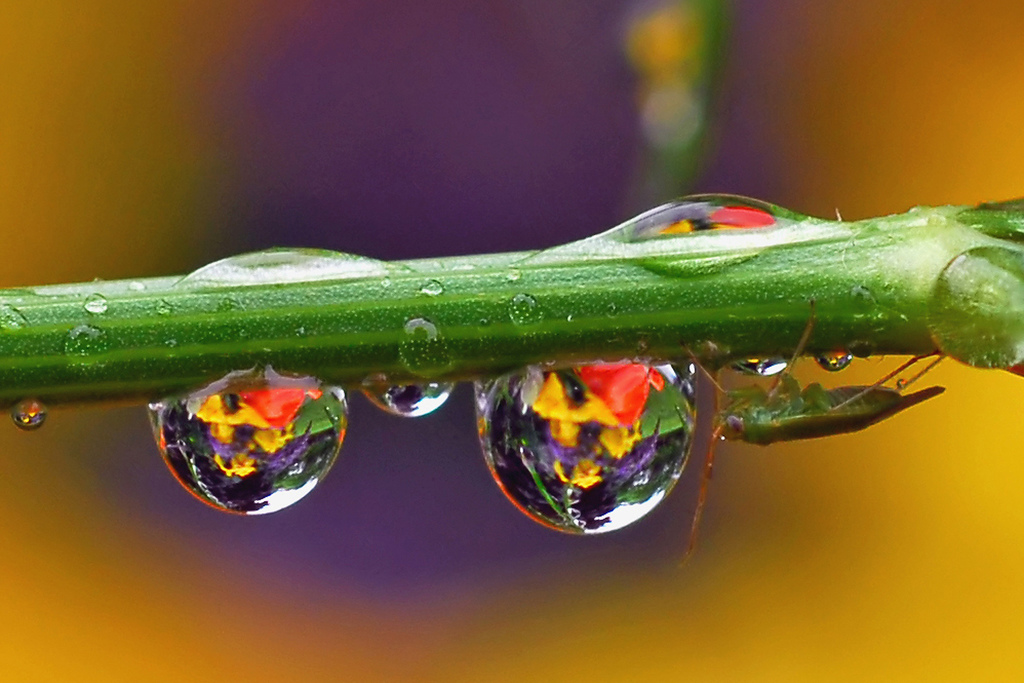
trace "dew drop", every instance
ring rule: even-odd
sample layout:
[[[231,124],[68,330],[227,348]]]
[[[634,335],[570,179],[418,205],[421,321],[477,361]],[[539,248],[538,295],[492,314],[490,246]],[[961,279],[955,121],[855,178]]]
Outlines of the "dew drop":
[[[539,308],[537,300],[533,296],[523,293],[515,295],[512,299],[509,306],[509,315],[513,323],[517,325],[526,325],[538,322],[542,319],[542,313]]]
[[[448,382],[429,382],[420,384],[384,386],[375,383],[364,386],[363,392],[375,405],[388,412],[403,417],[419,417],[432,413],[444,404],[450,395],[454,385]]]
[[[145,290],[146,288],[144,283],[140,281],[133,281],[129,283],[128,288],[131,291],[136,292],[140,292]]]
[[[85,301],[84,307],[87,312],[91,314],[97,315],[105,313],[108,309],[108,304],[106,298],[99,294],[90,295]]]
[[[217,509],[253,516],[278,511],[302,499],[325,476],[336,459],[347,425],[347,409],[344,390],[321,384],[316,378],[284,376],[267,367],[265,371],[238,371],[193,393],[150,403],[149,412],[157,443],[166,464],[189,492]]]
[[[11,411],[11,417],[16,427],[25,431],[32,431],[41,427],[45,421],[47,414],[47,409],[41,402],[35,399],[24,399],[16,404]]]
[[[15,308],[7,304],[0,304],[0,328],[8,330],[14,330],[24,328],[28,323],[24,316]]]
[[[619,529],[641,518],[656,506],[674,486],[682,471],[690,449],[694,425],[694,374],[692,366],[651,365],[636,363],[586,365],[553,371],[534,367],[487,382],[476,383],[476,402],[479,432],[485,458],[495,480],[513,503],[533,519],[553,529],[576,534],[595,534]]]
[[[438,296],[444,292],[444,286],[440,281],[431,279],[420,288],[420,293],[429,296]]]
[[[828,371],[833,372],[839,371],[844,369],[850,365],[853,359],[853,354],[848,351],[838,351],[830,352],[817,356],[815,359],[819,366]]]
[[[424,318],[417,317],[408,320],[404,326],[404,334],[399,346],[399,355],[406,368],[415,374],[426,377],[438,374],[451,367],[452,361],[451,355],[445,340],[434,323]]]
[[[752,358],[740,361],[732,364],[732,368],[743,373],[765,377],[777,375],[786,369],[788,362],[785,358]]]
[[[107,346],[106,334],[100,329],[89,325],[83,324],[76,326],[69,331],[65,344],[65,353],[69,355],[87,355],[104,351]]]
[[[506,280],[509,282],[515,282],[521,279],[521,272],[517,269],[511,269],[506,276]]]

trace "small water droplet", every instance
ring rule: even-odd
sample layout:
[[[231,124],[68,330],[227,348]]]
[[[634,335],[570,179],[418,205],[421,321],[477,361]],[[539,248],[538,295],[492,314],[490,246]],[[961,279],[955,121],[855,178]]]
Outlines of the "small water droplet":
[[[818,356],[815,359],[819,366],[828,371],[833,372],[839,371],[844,369],[850,365],[853,359],[853,355],[848,351],[843,350],[826,353]]]
[[[242,309],[243,307],[241,303],[237,298],[228,296],[222,299],[218,302],[216,310],[221,313],[226,313]]]
[[[435,324],[429,320],[417,317],[407,321],[404,326],[404,334],[399,346],[399,355],[407,369],[420,376],[428,377],[438,374],[451,367],[452,359],[446,342]]]
[[[71,355],[88,355],[106,350],[106,336],[103,330],[89,325],[83,324],[74,327],[69,332],[65,344],[65,353]]]
[[[140,281],[133,281],[129,283],[128,287],[129,291],[138,292],[145,291],[146,287],[144,283]]]
[[[506,278],[508,282],[515,282],[521,279],[521,272],[517,269],[512,269],[507,273]]]
[[[7,304],[0,304],[0,328],[8,330],[16,330],[27,326],[27,321],[23,315],[15,308]]]
[[[382,287],[386,288],[390,287],[392,283],[390,279],[388,278],[383,278],[380,283]]]
[[[572,322],[574,318],[573,314],[568,314],[566,317],[566,321],[568,322]]]
[[[156,311],[158,315],[165,316],[170,315],[173,309],[170,303],[166,299],[162,299],[157,302]]]
[[[512,322],[517,325],[526,325],[538,322],[543,318],[542,313],[539,308],[537,300],[533,296],[523,293],[515,295],[510,302],[509,313]]]
[[[534,520],[557,530],[579,534],[591,534],[619,529],[641,518],[659,503],[679,479],[689,452],[694,427],[693,374],[688,368],[632,363],[586,365],[554,371],[533,367],[476,386],[478,428],[485,458],[495,479],[512,502]]]
[[[854,299],[864,303],[872,303],[875,301],[872,292],[868,287],[861,285],[856,285],[851,288],[851,295]]]
[[[189,492],[217,509],[248,515],[265,514],[288,507],[307,495],[326,474],[337,457],[347,427],[347,407],[343,389],[323,385],[313,377],[285,377],[268,367],[265,371],[237,371],[193,393],[149,404],[149,411],[157,443],[166,464]]]
[[[178,343],[176,339],[171,338],[171,339],[166,340],[165,345],[171,348],[177,347]]]
[[[25,431],[31,431],[40,428],[43,424],[47,416],[47,409],[41,402],[35,399],[24,399],[16,404],[11,411],[12,420],[17,427]]]
[[[108,309],[108,303],[105,297],[99,294],[92,294],[85,300],[84,307],[87,312],[97,315],[105,313]]]
[[[419,417],[433,412],[446,402],[451,393],[454,385],[448,382],[430,382],[421,384],[385,386],[374,383],[364,386],[363,392],[375,405],[390,413],[404,417]]]
[[[420,293],[429,296],[438,296],[444,292],[444,286],[440,281],[431,279],[420,288]]]
[[[738,361],[732,364],[732,368],[743,373],[765,377],[777,375],[786,369],[788,362],[785,358],[752,358],[742,361]]]

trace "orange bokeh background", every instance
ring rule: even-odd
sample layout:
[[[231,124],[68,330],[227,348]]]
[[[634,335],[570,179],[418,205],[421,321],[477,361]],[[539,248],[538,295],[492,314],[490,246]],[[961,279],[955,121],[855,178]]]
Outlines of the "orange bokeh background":
[[[281,549],[279,591],[253,579],[244,558],[193,541],[160,507],[145,513],[111,494],[104,479],[144,458],[159,462],[152,444],[118,439],[124,423],[145,438],[141,418],[126,409],[56,412],[38,434],[0,430],[0,580],[7,588],[0,623],[0,675],[5,680],[317,680],[528,681],[581,676],[591,680],[865,680],[1012,680],[1024,675],[1024,582],[1024,509],[1016,495],[1024,464],[1014,445],[1024,434],[1015,416],[1024,385],[1006,372],[972,370],[947,360],[928,379],[948,387],[945,395],[863,433],[792,445],[722,448],[697,555],[677,568],[693,500],[680,493],[644,522],[657,551],[624,556],[634,545],[600,541],[565,564],[562,554],[540,552],[510,572],[423,585],[415,596],[366,591],[340,573],[306,574],[302,559]],[[86,11],[70,4],[9,1],[0,6],[0,226],[6,246],[0,286],[167,274],[184,271],[232,250],[223,195],[246,180],[234,157],[223,151],[223,132],[206,121],[201,99],[224,80],[206,81],[210,72],[237,73],[246,53],[272,51],[312,2],[277,10],[266,3],[103,3]],[[807,213],[853,219],[905,210],[915,204],[965,204],[1024,195],[1024,62],[1017,47],[1024,8],[1019,2],[790,2],[738,2],[722,97],[717,149],[759,165],[731,185],[720,157],[700,190],[771,192],[763,198]],[[746,157],[729,139],[740,105],[764,152]],[[870,359],[845,372],[842,382],[870,382],[889,365]],[[315,495],[303,502],[326,526],[346,511],[318,505]],[[373,14],[372,3],[351,3],[353,23]],[[508,506],[508,525],[527,524]],[[488,533],[470,524],[451,533]],[[576,547],[592,539],[557,538]],[[494,163],[480,174],[504,172]],[[197,506],[181,493],[180,506]]]

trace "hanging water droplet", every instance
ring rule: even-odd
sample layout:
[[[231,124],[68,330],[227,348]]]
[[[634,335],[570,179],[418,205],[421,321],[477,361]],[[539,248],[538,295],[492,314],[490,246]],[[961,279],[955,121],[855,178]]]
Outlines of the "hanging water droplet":
[[[485,458],[496,481],[513,503],[536,521],[558,530],[582,535],[620,529],[647,514],[671,490],[682,471],[689,452],[694,423],[693,386],[696,378],[691,368],[632,363],[586,365],[562,370],[544,370],[534,367],[489,382],[476,384],[478,427]]]
[[[526,325],[538,322],[542,319],[542,314],[539,308],[537,300],[533,296],[523,293],[515,295],[512,299],[509,306],[509,315],[513,323],[517,325]]]
[[[445,340],[434,323],[424,318],[417,317],[407,321],[404,326],[404,334],[399,346],[399,355],[407,369],[418,375],[428,377],[442,372],[450,367],[452,362],[451,355]]]
[[[853,359],[853,355],[849,352],[844,350],[840,351],[829,352],[818,356],[815,359],[819,366],[828,371],[833,372],[842,370],[849,366]]]
[[[12,420],[17,428],[27,431],[35,430],[42,426],[45,421],[47,414],[47,409],[41,402],[35,399],[24,399],[16,404],[11,411]]]
[[[420,288],[420,293],[429,296],[438,296],[444,292],[444,286],[439,280],[431,279]]]
[[[7,304],[0,304],[0,328],[8,330],[13,330],[20,329],[27,326],[27,321],[23,315],[15,308]]]
[[[344,390],[323,385],[313,377],[291,377],[278,374],[268,366],[265,371],[237,371],[191,394],[150,403],[149,410],[157,442],[165,462],[184,487],[205,503],[226,511],[250,515],[274,512],[301,500],[324,477],[335,460],[345,434],[348,417]]]
[[[108,308],[108,303],[105,297],[99,294],[92,294],[85,300],[84,307],[87,312],[97,315],[105,313]]]
[[[732,364],[732,368],[746,374],[758,375],[764,377],[773,376],[780,373],[785,370],[788,364],[787,360],[783,358],[751,358],[743,361],[738,361]]]
[[[365,386],[363,392],[373,403],[382,409],[393,414],[404,417],[419,417],[433,412],[446,402],[451,393],[454,384],[446,382],[430,382],[421,384],[386,386],[382,386],[376,383]]]

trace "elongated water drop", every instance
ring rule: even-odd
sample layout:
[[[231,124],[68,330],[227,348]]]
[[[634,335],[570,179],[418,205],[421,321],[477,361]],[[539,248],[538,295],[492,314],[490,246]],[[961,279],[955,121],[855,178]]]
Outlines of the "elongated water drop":
[[[268,366],[264,371],[237,371],[191,394],[149,404],[156,439],[164,459],[174,475],[194,496],[220,510],[249,515],[270,513],[284,508],[303,498],[324,477],[335,460],[346,431],[347,411],[343,389],[323,385],[313,377],[293,377],[281,375]]]
[[[780,373],[785,370],[788,364],[787,360],[783,358],[751,358],[746,360],[737,362],[732,365],[733,369],[746,374],[758,375],[764,377],[773,376]]]
[[[853,359],[853,354],[848,351],[843,350],[826,353],[818,356],[815,359],[819,366],[828,371],[832,372],[836,372],[844,369],[850,365]]]
[[[433,412],[445,403],[450,395],[454,385],[447,382],[428,382],[420,384],[386,386],[374,383],[364,387],[363,392],[375,405],[388,412],[403,417],[420,417]]]
[[[36,430],[42,426],[47,416],[47,409],[41,402],[35,399],[24,399],[16,404],[11,411],[12,420],[17,427],[23,430],[28,431]]]
[[[485,458],[497,483],[513,503],[534,520],[557,530],[581,535],[617,530],[646,515],[671,490],[683,470],[690,448],[694,422],[695,368],[631,363],[585,365],[561,370],[544,370],[534,367],[485,383],[476,383],[478,427]]]

